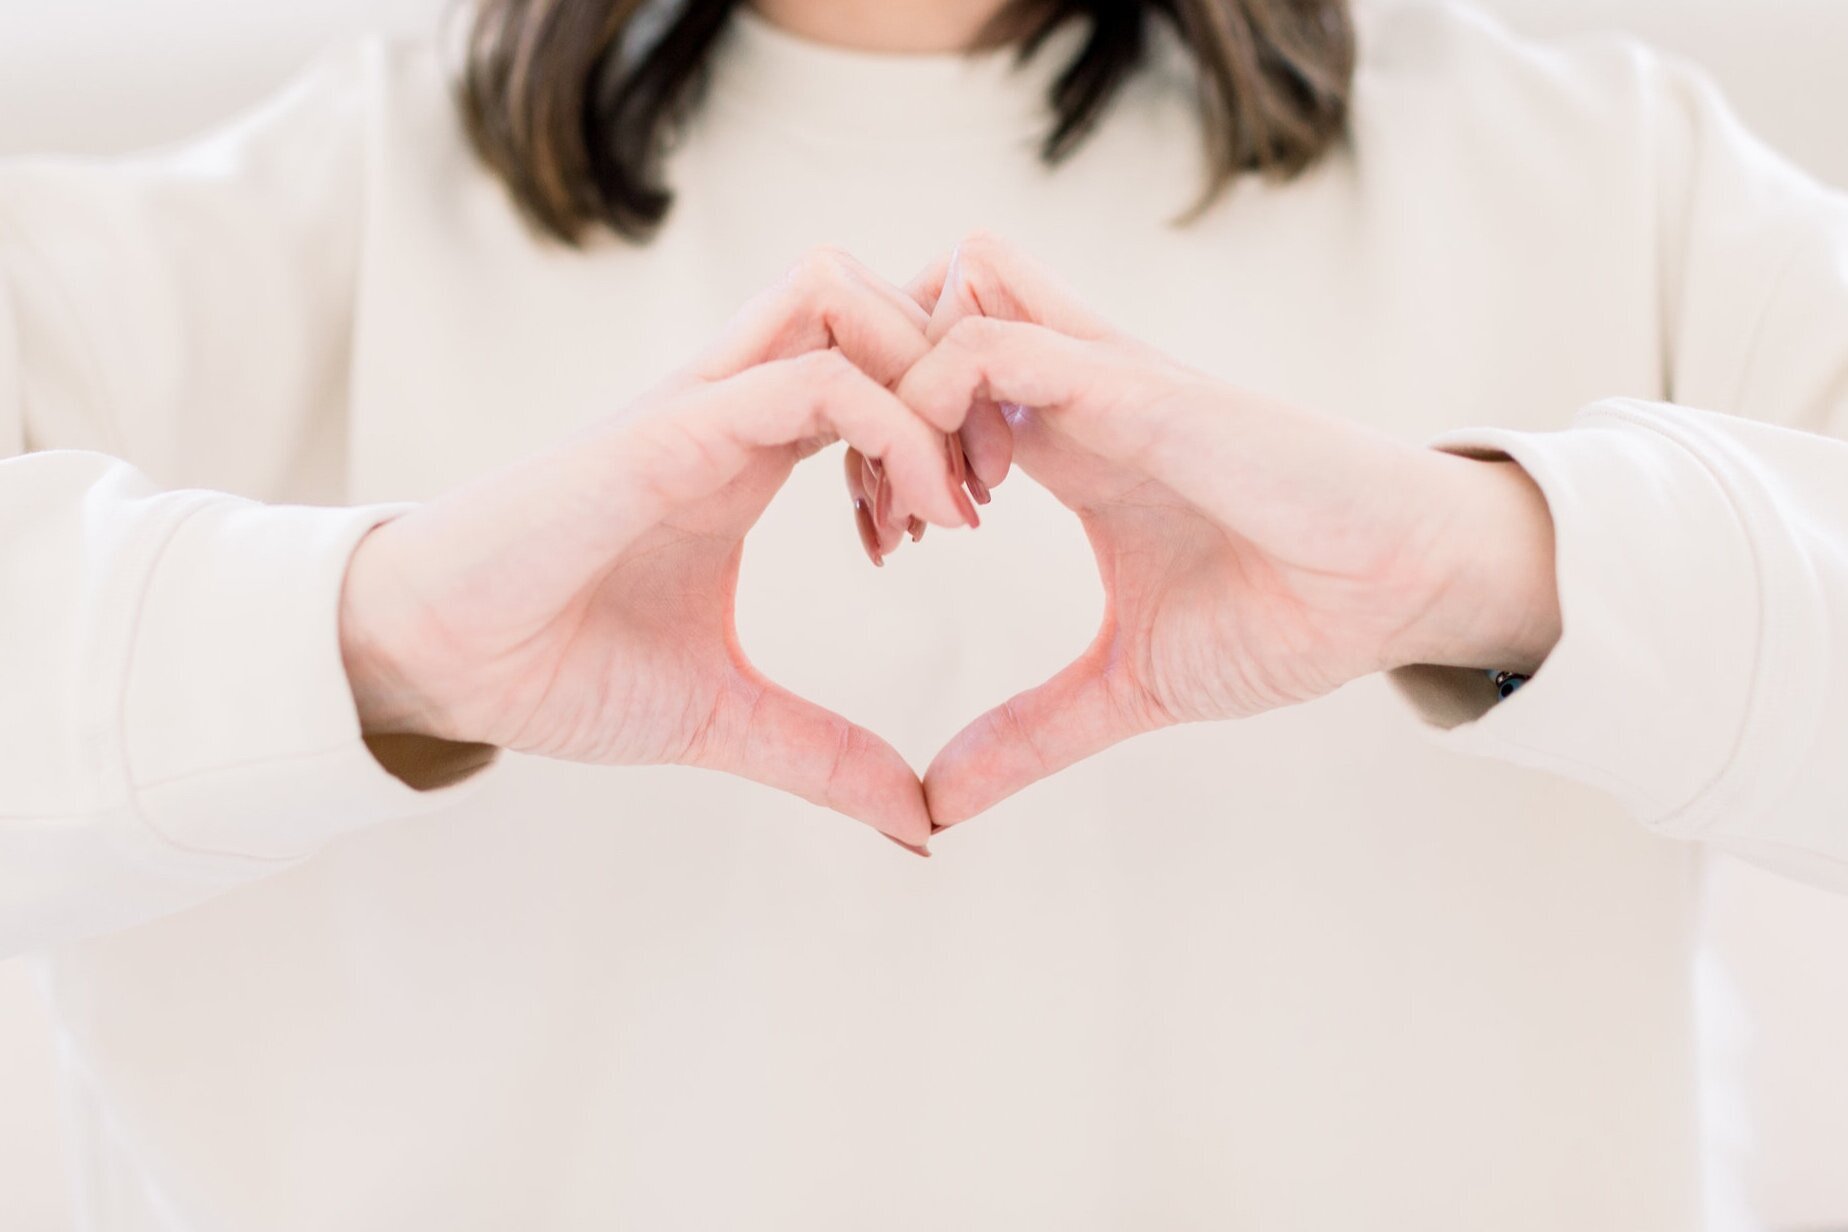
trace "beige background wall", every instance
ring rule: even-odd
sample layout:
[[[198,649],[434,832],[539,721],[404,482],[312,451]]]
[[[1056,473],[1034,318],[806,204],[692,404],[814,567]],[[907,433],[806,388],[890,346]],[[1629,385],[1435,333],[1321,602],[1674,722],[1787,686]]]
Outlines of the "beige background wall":
[[[112,150],[161,141],[187,132],[264,93],[320,47],[371,28],[413,33],[429,28],[441,0],[57,0],[0,0],[0,155],[27,150]],[[1848,903],[1724,861],[1713,867],[1708,968],[1721,973],[1715,1029],[1736,1042],[1743,1106],[1727,1109],[1729,1126],[1753,1125],[1752,1199],[1770,1228],[1797,1230],[1848,1228]],[[1766,135],[1824,177],[1848,186],[1848,83],[1839,70],[1848,55],[1848,5],[1839,0],[1489,0],[1519,26],[1539,32],[1624,28],[1704,61],[1720,78],[1743,113]],[[32,994],[29,963],[0,963],[0,1230],[52,1232],[73,1226],[61,1187],[62,1157],[52,1080],[53,1036]]]

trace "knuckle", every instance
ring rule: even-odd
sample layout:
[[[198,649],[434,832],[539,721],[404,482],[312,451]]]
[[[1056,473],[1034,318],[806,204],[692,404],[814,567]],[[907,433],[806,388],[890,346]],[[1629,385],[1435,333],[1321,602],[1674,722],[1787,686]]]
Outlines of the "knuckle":
[[[962,318],[954,323],[945,334],[940,344],[963,352],[972,353],[984,350],[994,342],[999,331],[999,323],[990,318],[972,314]]]
[[[831,763],[819,782],[812,802],[828,808],[836,807],[842,800],[845,777],[854,763],[860,744],[859,732],[846,720],[836,720],[830,724],[832,749]]]
[[[818,413],[824,412],[845,394],[858,372],[839,351],[830,349],[808,352],[790,362],[789,373],[792,381],[811,409]]]
[[[813,301],[833,294],[846,283],[849,277],[849,259],[844,250],[832,245],[822,244],[810,248],[799,261],[793,272],[793,280],[807,301]]]
[[[833,387],[847,381],[856,370],[840,351],[832,348],[807,352],[795,361],[798,376],[818,386]]]
[[[1011,261],[1012,245],[993,232],[985,229],[977,229],[968,233],[958,244],[954,260],[962,282],[970,290],[994,282],[1001,277],[1000,271]]]
[[[1007,251],[1006,241],[991,230],[977,227],[967,232],[959,243],[958,248],[963,255],[979,258],[987,257]]]

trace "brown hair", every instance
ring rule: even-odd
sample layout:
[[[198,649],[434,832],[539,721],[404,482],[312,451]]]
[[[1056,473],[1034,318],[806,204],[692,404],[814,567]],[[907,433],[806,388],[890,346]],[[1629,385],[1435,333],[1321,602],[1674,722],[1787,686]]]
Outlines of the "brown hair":
[[[684,0],[664,8],[657,0],[475,0],[460,83],[462,109],[470,138],[482,158],[507,183],[520,207],[543,231],[573,244],[599,224],[633,239],[644,239],[663,221],[673,198],[661,175],[663,153],[673,127],[697,96],[708,54],[739,0]],[[1244,171],[1288,177],[1312,164],[1344,131],[1355,53],[1348,0],[1010,0],[979,43],[986,46],[1017,40],[1024,59],[1069,17],[1089,18],[1090,33],[1051,87],[1052,124],[1041,153],[1055,163],[1079,145],[1122,81],[1142,62],[1150,14],[1170,22],[1199,67],[1200,107],[1211,175],[1202,206]]]

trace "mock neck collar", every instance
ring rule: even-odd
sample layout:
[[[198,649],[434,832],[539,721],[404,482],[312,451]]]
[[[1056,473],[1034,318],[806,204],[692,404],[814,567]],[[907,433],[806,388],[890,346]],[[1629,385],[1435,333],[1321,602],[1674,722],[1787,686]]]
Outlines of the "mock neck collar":
[[[963,53],[914,54],[858,51],[813,41],[780,29],[745,3],[735,9],[713,55],[711,97],[818,140],[938,139],[1015,141],[1043,137],[1053,118],[1047,99],[1052,81],[1072,56],[1086,32],[1082,21],[1068,21],[1048,37],[1030,60],[1021,62],[1015,45]]]

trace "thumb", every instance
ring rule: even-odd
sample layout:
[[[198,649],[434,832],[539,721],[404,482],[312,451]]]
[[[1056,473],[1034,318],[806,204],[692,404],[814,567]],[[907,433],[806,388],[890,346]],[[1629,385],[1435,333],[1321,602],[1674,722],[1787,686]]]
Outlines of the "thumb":
[[[928,299],[931,317],[926,332],[932,342],[939,341],[961,318],[982,316],[1039,325],[1077,339],[1093,340],[1111,336],[1113,328],[1087,307],[1047,269],[1010,244],[987,232],[977,232],[963,239],[940,266],[933,265],[916,279],[909,291],[922,306]]]
[[[865,729],[750,672],[716,707],[707,735],[690,759],[693,764],[746,778],[855,818],[924,856],[932,828],[917,773],[891,745]]]
[[[1085,655],[1040,686],[1020,694],[978,718],[956,735],[938,754],[924,777],[924,791],[936,829],[945,829],[976,816],[1024,788],[1131,737],[1165,724],[1147,717],[1145,708],[1127,704],[1108,668],[1108,647],[1102,638]]]

